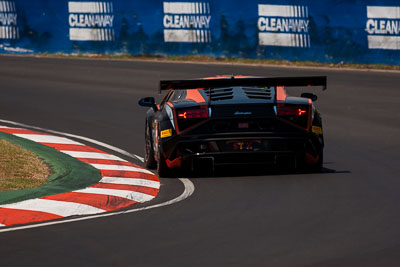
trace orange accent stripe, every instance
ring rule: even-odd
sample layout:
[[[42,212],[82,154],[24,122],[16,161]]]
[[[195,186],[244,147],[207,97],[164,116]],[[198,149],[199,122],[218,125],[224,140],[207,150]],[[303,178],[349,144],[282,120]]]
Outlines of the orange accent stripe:
[[[158,192],[158,189],[154,188],[147,187],[143,186],[131,185],[118,184],[106,183],[100,183],[102,182],[99,183],[89,187],[94,188],[102,188],[109,189],[124,190],[137,192],[146,194],[154,196],[156,196]]]
[[[167,159],[166,162],[167,166],[170,168],[180,168],[182,163],[182,157],[179,157],[171,161]]]
[[[191,100],[197,103],[202,103],[206,102],[206,101],[199,91],[199,89],[191,89],[186,91],[186,100]]]
[[[234,78],[247,78],[252,77],[254,76],[240,75],[234,75]]]
[[[75,192],[70,192],[51,196],[42,197],[41,199],[45,199],[70,202],[79,203],[92,206],[98,208],[103,209],[107,211],[111,211],[117,209],[124,208],[137,203],[138,202],[124,198],[115,196],[107,195],[95,194],[91,194]]]
[[[103,177],[113,177],[132,178],[137,178],[150,180],[159,182],[159,180],[157,176],[153,174],[144,173],[132,171],[124,171],[106,170],[102,170],[101,172]]]
[[[204,80],[219,79],[231,77],[231,75],[216,75],[218,76],[208,77],[203,78],[203,80]]]
[[[52,220],[62,218],[64,217],[58,215],[42,212],[26,210],[11,209],[5,208],[0,208],[0,223],[7,226],[12,225],[18,224],[22,224]]]
[[[285,101],[287,96],[286,91],[285,91],[283,86],[277,86],[276,89],[276,97],[277,101]]]
[[[203,78],[203,80],[219,79],[230,78],[233,76],[231,75],[216,75],[218,76],[208,77]],[[238,75],[234,75],[234,78],[247,78],[252,77],[254,76]]]

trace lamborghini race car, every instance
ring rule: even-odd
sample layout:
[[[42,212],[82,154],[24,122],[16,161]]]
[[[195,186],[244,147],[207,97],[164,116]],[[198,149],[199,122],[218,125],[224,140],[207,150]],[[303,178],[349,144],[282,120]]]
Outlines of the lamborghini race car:
[[[312,102],[318,99],[314,93],[304,93],[299,97],[288,96],[285,87],[298,87],[321,86],[326,89],[326,76],[308,77],[282,77],[274,78],[235,76],[218,76],[220,77],[191,80],[180,80],[160,81],[160,91],[168,90],[161,103],[156,104],[153,97],[142,98],[139,102],[140,106],[151,107],[147,112],[145,127],[145,164],[147,168],[156,168],[160,177],[168,176],[173,167],[193,171],[200,168],[212,170],[217,166],[245,164],[252,164],[265,166],[286,163],[296,168],[318,171],[322,168],[324,143],[321,116]]]

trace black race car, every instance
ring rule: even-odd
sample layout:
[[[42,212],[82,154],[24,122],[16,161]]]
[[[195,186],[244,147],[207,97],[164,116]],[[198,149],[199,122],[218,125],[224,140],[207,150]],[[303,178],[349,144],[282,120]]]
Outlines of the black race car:
[[[139,105],[151,108],[147,112],[145,127],[145,164],[147,168],[156,168],[161,177],[168,176],[172,168],[181,168],[193,171],[199,168],[212,170],[216,166],[246,164],[266,165],[271,164],[286,164],[311,171],[318,171],[322,168],[324,143],[321,117],[313,103],[318,97],[311,93],[304,93],[299,97],[292,97],[287,95],[285,87],[321,86],[326,89],[326,77],[282,77],[274,78],[235,76],[221,76],[194,80],[160,81],[160,90],[169,90],[159,105],[152,96],[140,100]]]

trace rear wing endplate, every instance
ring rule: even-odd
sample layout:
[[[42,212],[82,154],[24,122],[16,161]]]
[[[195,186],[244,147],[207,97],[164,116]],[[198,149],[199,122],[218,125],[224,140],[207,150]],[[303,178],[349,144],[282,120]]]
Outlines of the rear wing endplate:
[[[180,90],[184,89],[213,88],[219,88],[239,86],[247,86],[270,87],[284,86],[285,87],[322,86],[323,90],[327,90],[327,76],[294,77],[281,77],[269,78],[261,77],[239,78],[234,78],[232,75],[232,78],[201,79],[187,80],[168,80],[160,81],[160,94],[162,90]]]

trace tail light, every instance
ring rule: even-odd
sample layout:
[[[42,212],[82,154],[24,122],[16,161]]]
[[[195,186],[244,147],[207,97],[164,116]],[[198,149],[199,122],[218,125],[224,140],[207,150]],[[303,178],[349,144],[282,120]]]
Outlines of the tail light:
[[[182,131],[203,121],[209,118],[208,108],[206,107],[200,107],[202,108],[198,108],[182,109],[176,110],[176,114],[177,118],[178,126],[179,131]]]
[[[290,106],[289,106],[285,105],[287,106],[282,106],[278,108],[278,116],[298,116],[307,115],[307,111],[308,107]]]
[[[177,113],[178,119],[197,119],[208,118],[208,113],[207,109],[190,109],[186,110],[178,110]]]
[[[289,105],[285,104],[281,105],[278,104],[277,109],[277,115],[281,118],[291,122],[299,126],[304,128],[308,128],[309,114],[309,106],[305,105]]]

